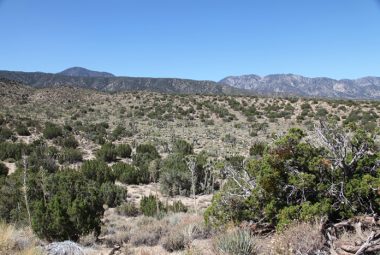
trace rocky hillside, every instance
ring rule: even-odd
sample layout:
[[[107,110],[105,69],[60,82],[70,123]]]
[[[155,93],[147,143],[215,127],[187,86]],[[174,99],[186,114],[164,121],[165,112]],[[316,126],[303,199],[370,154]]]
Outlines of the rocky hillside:
[[[212,81],[199,81],[186,79],[168,78],[153,78],[131,77],[88,77],[67,75],[37,72],[0,71],[0,78],[4,78],[16,81],[32,87],[41,88],[45,87],[47,88],[65,86],[93,89],[109,92],[132,91],[148,91],[165,93],[188,94],[215,94],[220,95],[224,94],[228,95],[241,94],[248,94],[253,93],[227,85],[221,85]]]
[[[342,98],[351,99],[380,99],[380,77],[367,77],[354,80],[345,79],[341,80],[337,80],[323,77],[319,78],[310,78],[292,74],[277,74],[262,77],[255,75],[231,76],[225,78],[220,81],[221,84],[229,85],[234,87],[253,91],[259,94],[276,95],[284,95],[282,94],[312,97]]]
[[[57,74],[68,76],[83,77],[114,77],[116,76],[112,74],[107,72],[101,72],[89,70],[85,68],[79,67],[71,67],[73,68],[69,68]]]

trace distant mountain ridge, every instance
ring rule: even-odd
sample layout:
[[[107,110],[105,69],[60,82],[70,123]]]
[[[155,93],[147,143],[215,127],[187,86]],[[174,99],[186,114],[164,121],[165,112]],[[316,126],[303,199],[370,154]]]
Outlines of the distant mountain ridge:
[[[74,70],[74,75],[67,75],[60,73],[54,74],[50,73],[36,72],[0,71],[0,77],[20,82],[26,85],[37,88],[43,88],[65,86],[84,88],[108,92],[133,91],[144,91],[142,90],[165,93],[190,94],[209,94],[226,95],[249,94],[253,92],[243,90],[227,85],[222,85],[212,81],[200,81],[187,79],[167,78],[124,77],[101,77],[87,76],[80,71],[79,73]]]
[[[352,80],[346,79],[337,80],[324,77],[312,78],[291,74],[275,74],[262,77],[257,75],[252,75],[230,76],[223,79],[218,83],[232,86],[238,88],[248,90],[260,94],[270,95],[283,94],[308,97],[335,98],[354,99],[380,99],[380,77],[366,77]]]
[[[94,71],[81,67],[72,67],[58,73],[60,75],[70,76],[81,77],[114,77],[116,76],[111,73],[105,72]]]
[[[131,91],[149,91],[165,93],[188,94],[244,95],[287,96],[295,96],[319,98],[346,99],[361,99],[380,100],[380,77],[366,77],[352,80],[346,79],[338,80],[324,77],[314,78],[310,78],[293,74],[276,74],[264,76],[253,75],[229,76],[218,82],[212,81],[203,81],[187,79],[171,78],[127,77],[114,76],[112,73],[94,71],[79,67],[72,67],[56,74],[39,72],[0,71],[0,78],[4,78],[16,81],[29,86],[38,88],[66,86],[98,90],[108,92]]]

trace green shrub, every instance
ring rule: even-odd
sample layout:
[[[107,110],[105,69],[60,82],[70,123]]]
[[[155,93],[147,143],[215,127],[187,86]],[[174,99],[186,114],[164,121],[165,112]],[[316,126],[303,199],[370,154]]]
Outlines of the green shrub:
[[[120,215],[130,217],[134,217],[138,216],[140,212],[138,208],[132,203],[131,202],[127,202],[120,205],[116,208],[116,212]]]
[[[65,138],[62,141],[62,146],[66,148],[72,148],[74,149],[78,147],[79,145],[78,141],[76,140],[74,136],[69,136]]]
[[[116,147],[117,155],[121,158],[129,158],[131,157],[132,149],[129,144],[121,144],[117,146]]]
[[[81,235],[85,235],[93,232],[98,236],[100,232],[101,218],[104,212],[102,194],[97,183],[86,178],[82,173],[75,170],[66,170],[57,172],[48,177],[45,189],[49,190],[49,196],[32,201],[32,227],[35,233],[40,237],[49,241],[58,240],[58,241],[69,240],[77,241]]]
[[[45,129],[43,131],[43,136],[47,139],[52,139],[63,135],[63,131],[61,127],[53,123],[47,122],[45,125]]]
[[[126,128],[120,125],[119,125],[117,126],[116,126],[114,130],[112,132],[112,139],[115,140],[116,140],[123,136],[126,132]]]
[[[152,195],[151,195],[147,197],[146,196],[142,197],[141,201],[140,202],[140,210],[145,216],[149,216],[151,217],[156,216],[160,213],[165,211],[165,208],[161,201],[159,199]]]
[[[259,254],[256,247],[254,238],[248,230],[236,230],[232,232],[228,232],[217,237],[214,244],[215,249],[218,254],[229,255],[248,255]]]
[[[205,218],[208,223],[218,226],[232,221],[236,223],[243,221],[248,221],[266,223],[281,229],[295,220],[303,220],[308,221],[316,217],[325,217],[333,222],[363,214],[380,213],[380,201],[374,187],[380,187],[380,170],[375,166],[380,157],[379,153],[371,153],[376,149],[375,144],[371,135],[359,129],[354,132],[345,149],[347,153],[341,165],[334,165],[332,159],[337,156],[330,148],[340,148],[338,143],[328,148],[318,147],[304,141],[305,133],[299,129],[290,129],[288,133],[276,141],[269,149],[265,151],[262,158],[251,160],[241,168],[236,168],[234,180],[229,174],[228,180],[221,191],[213,197],[212,205],[206,210]],[[333,143],[337,143],[335,136],[342,137],[339,127],[331,126],[326,136]],[[240,174],[251,182],[243,184],[247,189],[243,189],[236,184],[235,180],[241,179]],[[341,190],[337,193],[331,193],[331,189],[337,189]],[[364,148],[365,152],[359,152],[359,148]],[[255,183],[254,188],[248,183]],[[344,194],[344,199],[340,194]]]
[[[116,179],[123,183],[128,184],[142,184],[149,183],[149,174],[148,172],[144,172],[140,169],[139,169],[135,166],[121,162],[118,162],[112,166],[112,168],[116,177]]]
[[[179,199],[178,201],[174,201],[173,204],[168,206],[167,209],[169,211],[174,213],[178,213],[182,212],[186,213],[188,210],[188,209]]]
[[[17,143],[4,142],[0,143],[0,160],[5,160],[11,158],[16,160],[20,160],[23,153],[26,153],[27,155],[28,150],[27,145],[22,143]]]
[[[163,162],[162,167],[160,171],[160,176],[159,181],[162,192],[171,196],[180,195],[189,195],[190,193],[192,183],[191,182],[191,173],[186,164],[184,156],[180,154],[172,154],[167,157]]]
[[[8,174],[9,169],[8,168],[4,163],[0,162],[0,177],[3,176],[7,176]]]
[[[266,145],[264,142],[255,142],[250,148],[249,152],[251,156],[255,156],[258,155],[263,156],[263,155]]]
[[[16,131],[18,135],[23,136],[29,136],[31,135],[28,129],[25,125],[21,124],[20,124],[16,126]]]
[[[9,129],[5,127],[0,127],[0,142],[3,141],[7,140],[11,138],[12,138],[13,134],[13,132]]]
[[[11,223],[27,224],[27,217],[23,195],[23,192],[19,192],[22,188],[22,176],[20,175],[20,171],[16,171],[16,172],[8,176],[0,176],[0,221],[4,222]]]
[[[38,172],[41,168],[46,170],[50,173],[55,173],[58,169],[58,167],[55,161],[56,158],[59,157],[59,151],[54,147],[48,147],[45,143],[37,144],[38,143],[34,144],[33,143],[30,154],[28,158],[28,169],[34,172]]]
[[[120,204],[126,200],[127,193],[125,189],[122,188],[117,186],[114,183],[108,182],[104,183],[100,186],[100,191],[102,195],[103,203],[104,204],[108,205],[110,207],[114,207]]]
[[[139,144],[136,149],[136,153],[133,157],[133,161],[136,166],[137,166],[142,174],[149,176],[149,168],[150,164],[152,161],[160,158],[160,156],[154,146],[150,144]]]
[[[180,154],[185,155],[193,154],[193,149],[192,145],[187,142],[187,141],[178,139],[174,143],[173,148],[173,152],[176,153]]]
[[[190,195],[192,191],[192,183],[194,180],[195,190],[195,194],[203,193],[207,193],[211,191],[213,187],[211,187],[212,180],[213,176],[211,172],[207,171],[204,167],[207,161],[207,154],[201,153],[193,158],[195,164],[194,177],[187,165],[185,156],[181,154],[173,154],[169,155],[166,159],[162,161],[162,165],[160,171],[159,181],[161,189],[163,193],[171,196],[180,195]]]
[[[107,182],[112,182],[112,184],[115,180],[115,177],[110,168],[105,162],[97,160],[87,160],[89,161],[84,161],[84,162],[81,167],[81,171],[86,178],[90,180],[93,180],[101,184]]]
[[[111,143],[107,143],[103,145],[99,148],[101,149],[96,152],[96,156],[97,158],[106,162],[111,162],[116,160],[117,154],[116,146]]]
[[[67,163],[68,163],[72,164],[77,162],[81,162],[83,158],[82,157],[82,153],[80,150],[71,148],[65,148],[59,153],[58,160],[60,164]]]

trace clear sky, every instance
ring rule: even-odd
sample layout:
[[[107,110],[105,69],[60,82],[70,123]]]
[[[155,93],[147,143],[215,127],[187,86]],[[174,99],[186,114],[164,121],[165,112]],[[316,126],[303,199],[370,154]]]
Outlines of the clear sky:
[[[68,67],[79,66],[126,76],[174,77],[219,80],[228,75],[251,74],[265,75],[275,73],[294,73],[312,77],[325,76],[336,78],[355,78],[369,75],[380,76],[380,1],[372,0],[110,0],[104,1],[88,0],[0,0],[0,69],[7,70],[58,72]]]

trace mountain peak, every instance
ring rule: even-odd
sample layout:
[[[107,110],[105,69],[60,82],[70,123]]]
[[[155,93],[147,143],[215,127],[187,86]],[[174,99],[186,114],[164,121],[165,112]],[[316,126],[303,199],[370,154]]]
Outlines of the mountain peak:
[[[94,71],[81,67],[72,67],[56,74],[67,76],[82,77],[114,77],[114,75],[110,73],[106,72],[102,72]]]

